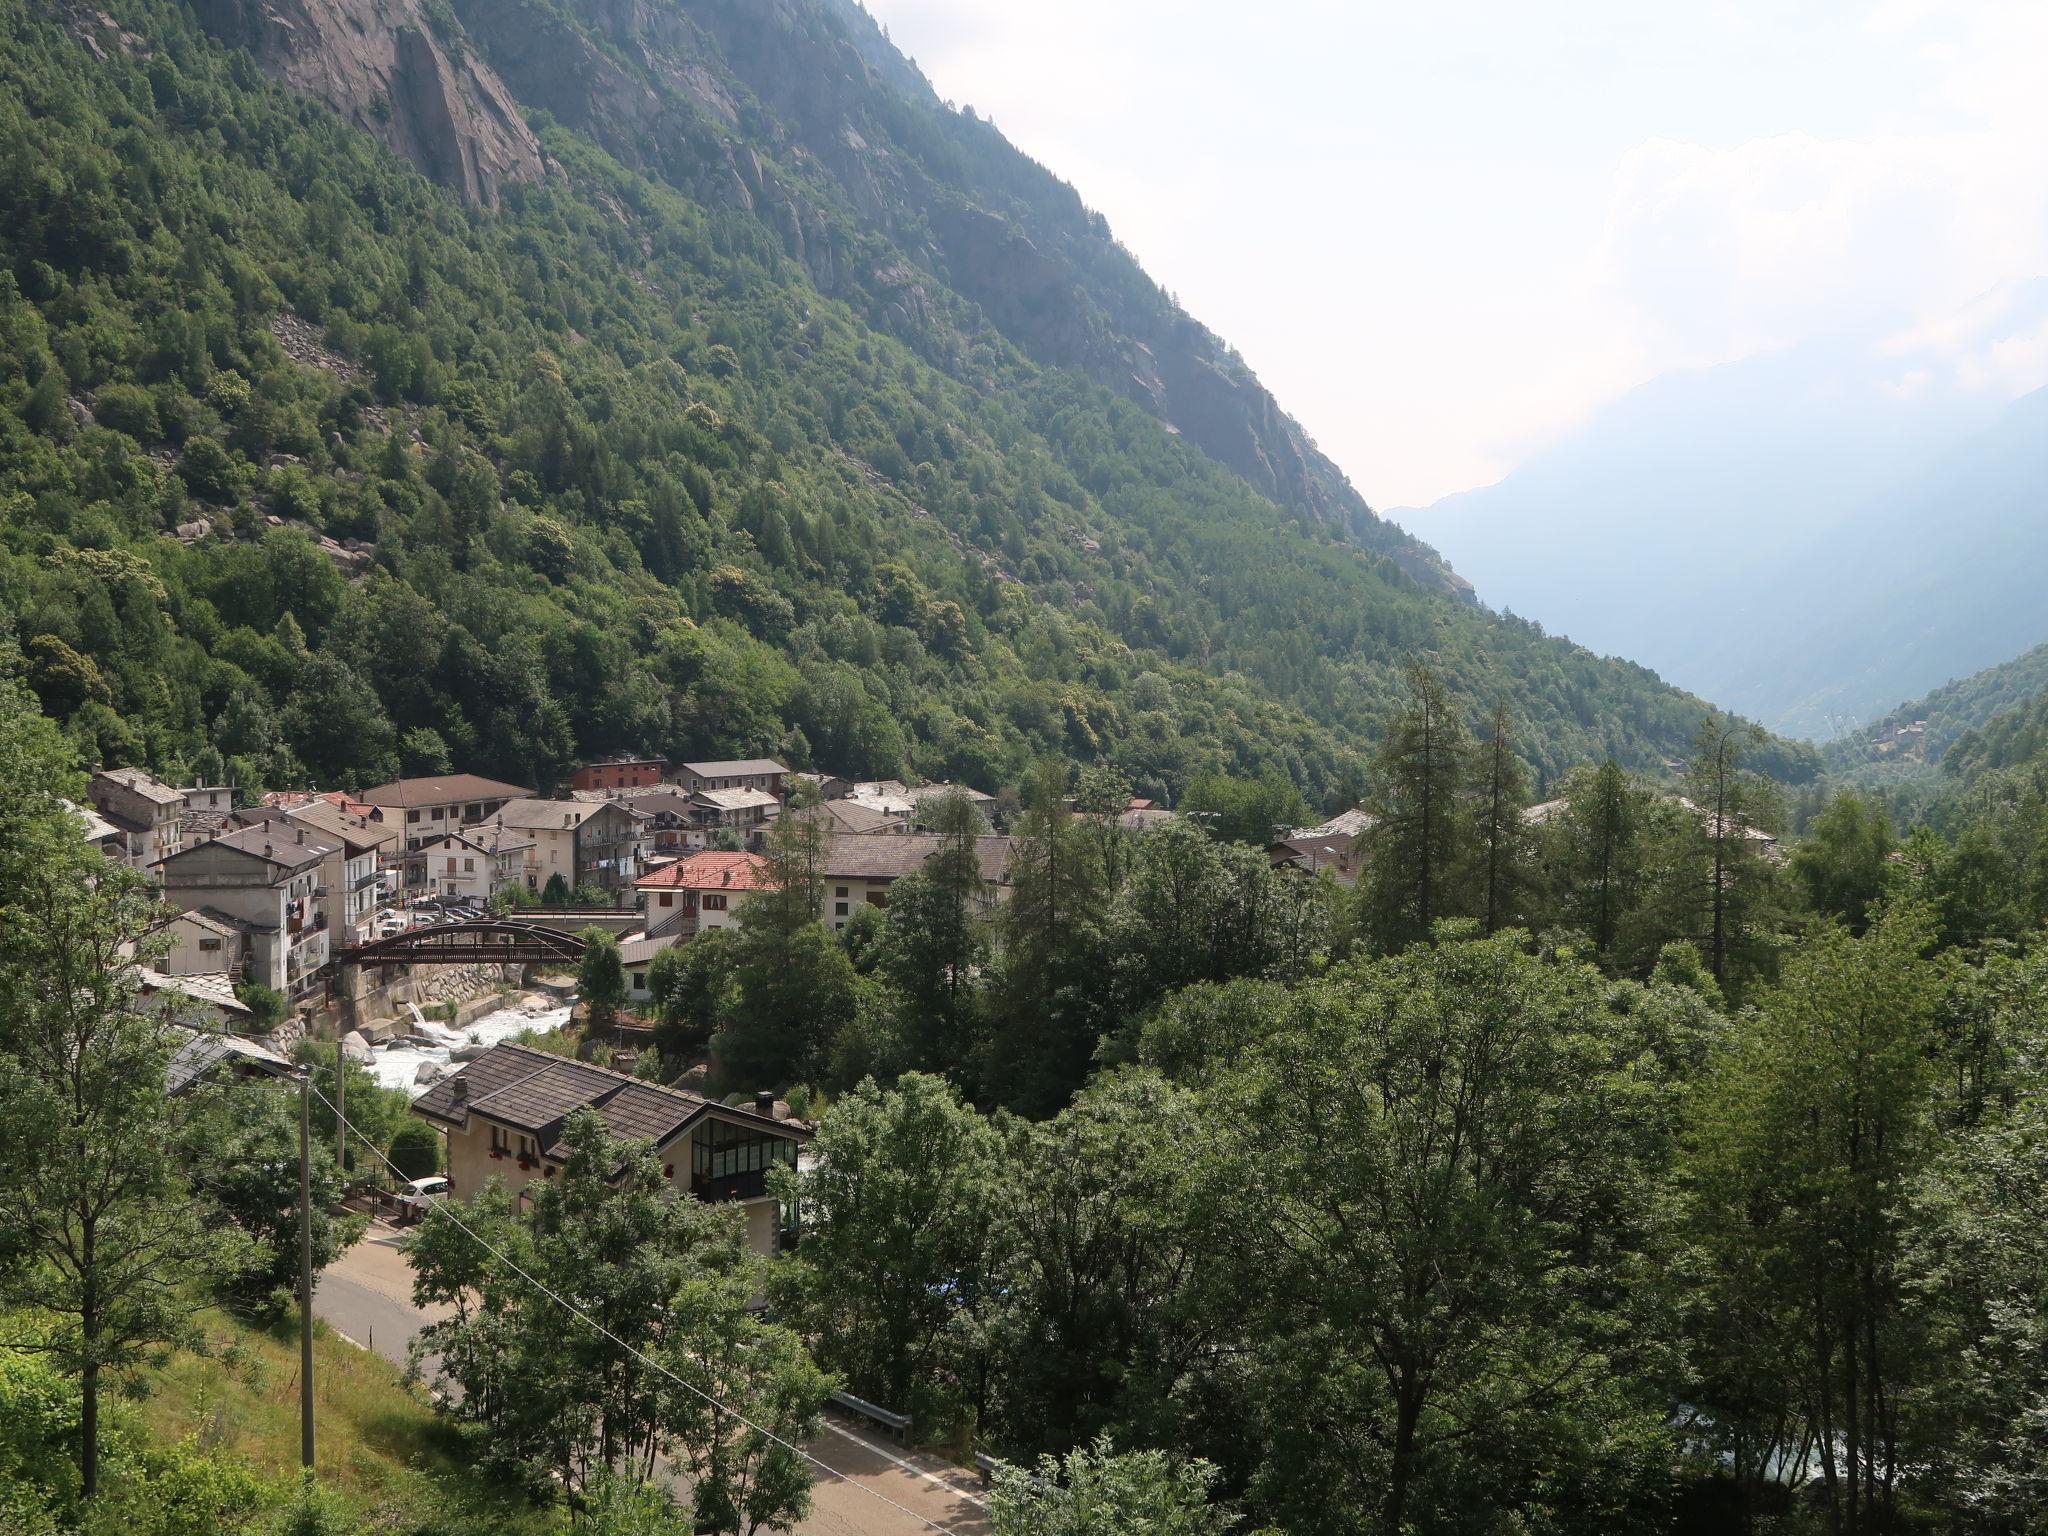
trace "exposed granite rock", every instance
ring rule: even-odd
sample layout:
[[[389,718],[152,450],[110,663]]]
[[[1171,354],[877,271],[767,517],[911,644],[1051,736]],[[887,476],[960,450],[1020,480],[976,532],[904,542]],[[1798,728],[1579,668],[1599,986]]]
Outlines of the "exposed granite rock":
[[[320,100],[409,159],[426,174],[476,203],[494,207],[505,183],[541,179],[543,168],[539,147],[505,84],[467,49],[438,40],[417,0],[194,0],[201,22],[224,41],[249,49],[266,68],[297,89]]]

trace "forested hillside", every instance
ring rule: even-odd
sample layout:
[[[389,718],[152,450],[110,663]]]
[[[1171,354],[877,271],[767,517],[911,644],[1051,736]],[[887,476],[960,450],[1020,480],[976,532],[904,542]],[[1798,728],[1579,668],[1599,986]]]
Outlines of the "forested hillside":
[[[356,14],[364,125],[463,172],[436,186],[361,128],[271,79],[276,28],[224,47],[182,6],[144,1],[64,15],[6,0],[0,105],[0,607],[36,694],[88,760],[224,769],[244,783],[359,783],[447,764],[545,785],[581,754],[626,746],[684,755],[762,749],[854,774],[915,772],[996,787],[1047,751],[1112,762],[1145,791],[1173,794],[1201,770],[1289,780],[1319,804],[1352,798],[1408,657],[1425,653],[1464,698],[1509,703],[1540,776],[1610,754],[1647,767],[1681,754],[1704,707],[1645,672],[1474,610],[1401,572],[1404,541],[1275,483],[1278,506],[1157,413],[1089,377],[1096,364],[1005,333],[969,298],[922,270],[893,291],[932,327],[882,326],[861,283],[829,298],[761,212],[620,164],[587,137],[537,112],[531,177],[514,122],[492,152],[431,135],[492,53],[431,7],[435,42],[374,6]],[[729,73],[727,137],[762,174],[813,160]],[[743,8],[645,13],[694,35],[742,25]],[[867,109],[902,103],[902,69],[860,77]],[[929,101],[902,119],[1001,142]],[[993,153],[944,161],[961,184],[1004,162]],[[846,261],[872,255],[852,222],[832,235]],[[1779,746],[1761,761],[1796,778],[1811,758]],[[842,25],[826,12],[788,6],[810,36]],[[1027,202],[1052,183],[1011,153]],[[1097,310],[1122,314],[1076,266]]]
[[[1948,683],[1917,700],[1898,706],[1875,723],[1828,743],[1822,750],[1823,765],[1831,772],[1872,783],[1927,774],[1942,764],[1951,745],[2048,692],[2048,644],[1971,675]]]

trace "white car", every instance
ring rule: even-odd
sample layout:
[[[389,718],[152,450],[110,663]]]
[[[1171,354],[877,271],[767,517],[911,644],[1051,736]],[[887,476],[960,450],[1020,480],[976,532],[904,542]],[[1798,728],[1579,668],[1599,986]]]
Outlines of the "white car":
[[[409,1180],[399,1191],[400,1198],[423,1203],[446,1197],[449,1190],[449,1180],[443,1175],[433,1175]]]

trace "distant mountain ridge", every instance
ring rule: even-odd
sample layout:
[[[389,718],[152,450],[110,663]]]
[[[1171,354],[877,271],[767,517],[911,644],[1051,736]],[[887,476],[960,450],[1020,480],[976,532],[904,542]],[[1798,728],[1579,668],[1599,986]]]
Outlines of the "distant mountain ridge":
[[[1662,376],[1603,409],[1583,427],[1497,484],[1394,515],[1442,547],[1488,605],[1533,616],[1597,651],[1633,655],[1674,680],[1791,733],[1825,737],[1947,679],[1973,672],[2048,636],[2037,601],[2011,578],[2048,556],[2048,473],[2041,397],[2010,402],[1973,378],[2004,344],[2048,334],[2048,279],[1987,295],[1947,329],[1905,339],[1830,338],[1712,369]]]

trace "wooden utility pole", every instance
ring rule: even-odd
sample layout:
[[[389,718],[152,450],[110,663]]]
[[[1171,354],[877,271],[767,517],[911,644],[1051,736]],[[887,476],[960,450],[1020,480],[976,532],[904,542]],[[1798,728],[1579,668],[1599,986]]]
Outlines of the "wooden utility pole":
[[[300,1070],[299,1170],[300,1174],[299,1227],[302,1466],[310,1473],[315,1459],[313,1377],[313,1307],[311,1222],[310,1117],[311,1069]]]

